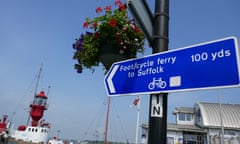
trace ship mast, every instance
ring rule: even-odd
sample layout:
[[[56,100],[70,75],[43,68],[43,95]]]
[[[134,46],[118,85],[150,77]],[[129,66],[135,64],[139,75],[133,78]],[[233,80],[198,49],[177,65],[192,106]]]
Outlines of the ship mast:
[[[36,83],[34,95],[38,94],[37,93],[38,86],[40,78],[40,77],[42,70],[42,63],[37,77],[37,82]]]
[[[39,83],[40,77],[42,70],[42,64],[41,64],[39,72],[37,76],[37,80],[34,93],[34,97],[37,93],[38,85]],[[27,123],[28,126],[29,124],[30,118],[30,114],[29,112]]]
[[[105,131],[104,144],[107,144],[107,140],[108,130],[108,124],[109,118],[110,104],[110,96],[108,96],[108,102],[107,115],[106,120]]]

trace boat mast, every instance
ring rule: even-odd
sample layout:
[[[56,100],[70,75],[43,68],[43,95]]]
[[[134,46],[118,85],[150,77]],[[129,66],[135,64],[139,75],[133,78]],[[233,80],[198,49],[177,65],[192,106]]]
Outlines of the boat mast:
[[[40,77],[42,70],[42,63],[38,74],[36,85],[35,88],[34,96],[35,95],[37,94],[37,90],[40,78]]]
[[[108,124],[109,118],[110,104],[110,96],[108,96],[108,102],[107,115],[106,119],[105,132],[104,144],[107,144],[107,140],[108,130]]]
[[[37,93],[37,90],[40,78],[40,77],[42,70],[42,64],[41,64],[39,72],[37,78],[36,87],[35,85],[34,97]],[[29,113],[27,123],[27,125],[29,125],[30,117],[30,111]]]

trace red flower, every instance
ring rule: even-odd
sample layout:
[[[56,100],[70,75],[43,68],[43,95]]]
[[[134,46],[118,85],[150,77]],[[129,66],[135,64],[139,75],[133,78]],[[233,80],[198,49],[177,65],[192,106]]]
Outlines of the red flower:
[[[120,10],[125,10],[126,9],[126,5],[121,2],[121,0],[116,0],[115,3],[116,6],[117,4]]]
[[[120,11],[121,10],[125,10],[126,9],[126,5],[122,4],[120,5],[119,6]]]
[[[96,13],[98,13],[102,12],[102,8],[100,6],[96,8]]]
[[[92,24],[93,28],[96,28],[98,24],[99,23],[95,22]]]
[[[99,38],[100,33],[99,32],[95,32],[97,33],[94,33],[94,36],[95,38]]]
[[[87,28],[89,24],[88,22],[84,22],[83,25],[84,28]]]
[[[112,10],[111,6],[106,6],[105,9],[105,11],[111,11]]]
[[[117,21],[115,19],[111,19],[109,23],[110,26],[115,27],[117,25]]]
[[[140,30],[137,26],[135,29],[135,32],[140,33],[141,32],[141,28]]]

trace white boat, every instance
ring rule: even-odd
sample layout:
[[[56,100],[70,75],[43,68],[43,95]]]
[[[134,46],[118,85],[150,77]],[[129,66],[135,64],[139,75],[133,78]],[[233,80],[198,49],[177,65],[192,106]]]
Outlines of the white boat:
[[[64,144],[63,140],[56,138],[58,137],[54,137],[48,141],[48,144]]]
[[[47,144],[48,140],[48,137],[50,128],[50,124],[43,121],[42,119],[44,112],[44,110],[47,110],[47,97],[44,92],[45,91],[41,91],[40,93],[35,95],[34,98],[33,102],[30,105],[31,110],[30,111],[30,115],[32,120],[31,125],[21,125],[16,129],[18,130],[14,130],[13,125],[10,124],[10,127],[8,128],[9,132],[9,141],[20,141],[32,143],[41,143]]]
[[[31,124],[29,124],[29,120],[26,125],[21,125],[15,130],[13,124],[7,121],[7,116],[4,116],[2,120],[0,122],[0,132],[1,138],[4,142],[13,143],[19,143],[23,144],[27,143],[42,144],[47,144],[48,142],[50,128],[50,124],[46,122],[43,120],[44,112],[48,107],[47,100],[48,98],[44,91],[40,91],[40,93],[36,93],[41,72],[42,68],[40,68],[37,81],[35,92],[33,100],[30,104],[29,106],[30,108],[29,117],[31,121]]]

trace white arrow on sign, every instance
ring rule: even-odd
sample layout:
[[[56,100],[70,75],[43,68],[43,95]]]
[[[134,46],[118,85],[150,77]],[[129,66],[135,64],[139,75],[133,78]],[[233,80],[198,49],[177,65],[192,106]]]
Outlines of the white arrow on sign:
[[[109,83],[109,88],[111,93],[115,93],[116,92],[112,79],[119,67],[119,65],[115,65],[113,68],[113,69],[110,74],[108,78],[107,79],[108,85]]]

